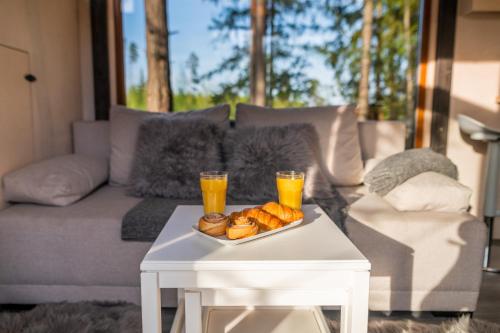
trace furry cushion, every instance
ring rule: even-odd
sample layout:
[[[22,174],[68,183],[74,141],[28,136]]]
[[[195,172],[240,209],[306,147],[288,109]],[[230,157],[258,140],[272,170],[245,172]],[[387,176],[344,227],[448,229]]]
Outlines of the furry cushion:
[[[201,197],[199,185],[199,173],[204,170],[222,170],[221,152],[221,146],[223,131],[219,125],[203,119],[192,119],[176,117],[165,117],[159,116],[145,119],[140,127],[130,180],[132,188],[130,193],[137,196],[156,196],[181,199],[197,198]]]
[[[226,134],[224,141],[224,155],[229,176],[229,192],[232,198],[239,200],[264,200],[277,198],[276,185],[276,172],[282,170],[289,170],[302,171],[306,173],[304,192],[305,199],[313,197],[320,198],[331,194],[330,185],[322,170],[318,161],[318,152],[315,148],[318,144],[318,137],[314,127],[309,124],[292,124],[287,126],[257,127],[246,127],[231,131]]]
[[[221,126],[229,127],[229,115],[230,109],[229,105],[220,105],[201,110],[177,112],[149,112],[136,110],[117,105],[113,105],[110,110],[110,184],[121,186],[130,184],[130,175],[140,126],[142,121],[150,117],[156,117],[161,116],[171,118],[202,118],[218,124]]]
[[[354,106],[330,106],[290,108],[278,109],[245,104],[236,104],[236,128],[270,126],[281,126],[306,123],[313,125],[317,132],[319,138],[317,146],[320,156],[320,160],[323,165],[325,175],[335,186],[351,186],[361,184],[363,177],[363,164],[361,156],[361,148],[359,137],[357,117]]]
[[[382,196],[384,196],[397,186],[409,179],[421,173],[431,171],[440,173],[454,179],[458,177],[457,167],[452,161],[445,156],[437,153],[427,148],[423,149],[412,149],[390,156],[378,164],[369,172],[365,176],[364,181],[369,187],[370,192],[374,192]]]

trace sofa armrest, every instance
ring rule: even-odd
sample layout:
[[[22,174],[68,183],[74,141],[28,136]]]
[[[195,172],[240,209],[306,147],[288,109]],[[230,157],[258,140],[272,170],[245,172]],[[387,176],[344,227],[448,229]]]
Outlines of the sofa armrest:
[[[401,212],[396,210],[382,198],[374,194],[369,194],[354,203],[349,209],[349,215],[346,225],[351,240],[372,263],[372,276],[384,277],[378,281],[386,280],[387,284],[375,288],[393,290],[410,290],[423,293],[439,291],[451,291],[471,293],[478,293],[481,284],[483,252],[486,241],[486,226],[474,216],[467,213],[451,213],[426,211],[418,212]],[[429,308],[424,296],[422,304],[415,304],[414,308]]]

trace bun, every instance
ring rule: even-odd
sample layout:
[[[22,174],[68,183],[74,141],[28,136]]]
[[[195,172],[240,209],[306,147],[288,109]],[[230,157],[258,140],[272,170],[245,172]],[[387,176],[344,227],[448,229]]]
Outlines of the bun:
[[[262,210],[279,218],[286,224],[296,221],[303,218],[305,216],[301,210],[291,208],[280,204],[276,202],[268,202],[262,206]]]
[[[198,225],[199,230],[204,233],[213,236],[221,236],[225,234],[227,225],[229,220],[228,217],[223,214],[217,213],[211,213],[207,214],[200,218]]]
[[[255,219],[250,217],[239,216],[232,221],[227,227],[225,232],[228,239],[239,239],[249,237],[257,234],[259,229]]]

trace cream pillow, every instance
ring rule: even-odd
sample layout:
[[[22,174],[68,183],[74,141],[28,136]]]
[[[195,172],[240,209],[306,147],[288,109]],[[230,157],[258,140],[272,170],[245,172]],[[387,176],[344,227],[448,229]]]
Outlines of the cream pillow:
[[[107,180],[108,174],[108,159],[89,156],[72,154],[53,158],[34,163],[3,176],[4,193],[6,201],[25,203],[33,203],[58,206],[65,206],[73,203],[79,200],[92,191]]]
[[[383,198],[399,211],[429,211],[452,212],[464,212],[468,210],[472,190],[453,179],[440,173],[432,172],[425,172],[409,179],[392,190]]]

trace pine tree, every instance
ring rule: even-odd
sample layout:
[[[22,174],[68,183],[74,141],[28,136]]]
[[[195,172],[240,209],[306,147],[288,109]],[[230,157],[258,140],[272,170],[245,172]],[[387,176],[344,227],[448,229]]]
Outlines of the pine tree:
[[[173,110],[173,103],[171,81],[170,76],[169,35],[167,16],[167,0],[145,0],[146,26],[147,62],[148,66],[147,87],[147,105],[149,110],[154,111],[167,112]]]

